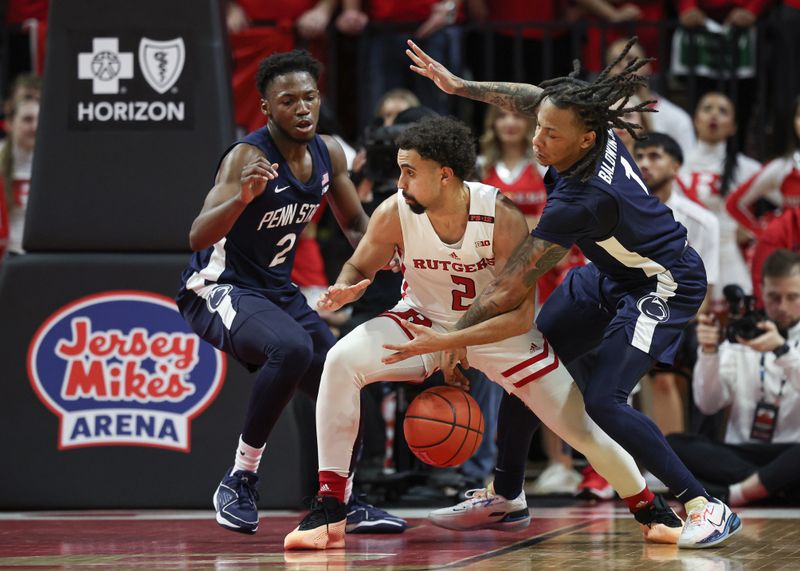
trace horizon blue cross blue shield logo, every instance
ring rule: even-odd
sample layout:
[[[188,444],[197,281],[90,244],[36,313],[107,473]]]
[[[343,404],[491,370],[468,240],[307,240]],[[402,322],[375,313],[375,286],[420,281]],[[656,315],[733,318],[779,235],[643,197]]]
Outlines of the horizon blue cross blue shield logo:
[[[59,418],[58,449],[95,446],[144,446],[189,452],[191,448],[191,423],[216,397],[223,384],[226,370],[225,356],[191,332],[172,300],[164,296],[142,291],[110,291],[81,298],[59,309],[42,324],[32,339],[28,350],[28,376],[38,398]]]

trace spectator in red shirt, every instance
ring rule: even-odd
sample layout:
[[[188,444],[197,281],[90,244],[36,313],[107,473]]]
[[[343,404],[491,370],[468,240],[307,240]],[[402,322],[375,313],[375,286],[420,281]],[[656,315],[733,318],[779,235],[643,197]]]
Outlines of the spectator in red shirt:
[[[769,221],[757,219],[752,209],[756,202],[766,198],[772,203],[783,208],[791,208],[800,207],[800,96],[797,96],[792,116],[793,120],[788,122],[793,126],[793,132],[788,139],[783,155],[767,163],[755,176],[751,178],[726,199],[726,209],[734,219],[757,236],[761,233],[763,226]]]
[[[785,249],[800,254],[800,207],[786,209],[779,217],[772,220],[761,232],[756,245],[752,263],[753,294],[758,304],[763,308],[762,289],[762,274],[761,270],[766,259],[775,251],[779,249]]]
[[[659,28],[653,25],[637,26],[636,22],[655,24],[665,19],[665,0],[637,0],[633,1],[617,0],[576,0],[576,4],[585,10],[590,16],[590,25],[588,29],[583,58],[583,67],[587,72],[598,73],[603,66],[602,56],[610,44],[619,39],[636,36],[646,52],[652,54],[659,54]],[[655,61],[652,66],[658,71],[659,62]]]

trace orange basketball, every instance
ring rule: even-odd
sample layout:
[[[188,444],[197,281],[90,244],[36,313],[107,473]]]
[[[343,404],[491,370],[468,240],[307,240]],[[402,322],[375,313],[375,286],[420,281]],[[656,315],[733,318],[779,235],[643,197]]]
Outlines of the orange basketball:
[[[470,395],[461,389],[449,386],[438,386],[424,391],[412,401],[407,410],[403,426],[406,441],[411,451],[423,462],[439,467],[459,465],[471,457],[481,443],[484,429],[484,419],[478,404]]]

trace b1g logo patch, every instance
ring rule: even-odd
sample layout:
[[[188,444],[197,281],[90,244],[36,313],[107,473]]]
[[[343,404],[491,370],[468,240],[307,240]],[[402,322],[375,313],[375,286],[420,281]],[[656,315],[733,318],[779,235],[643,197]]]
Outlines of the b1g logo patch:
[[[670,315],[670,311],[666,302],[661,298],[653,294],[649,294],[644,296],[637,301],[637,309],[644,315],[658,322],[664,322],[668,320]]]
[[[226,368],[225,356],[191,332],[170,298],[142,291],[113,291],[81,298],[55,312],[42,324],[30,343],[27,362],[29,379],[38,397],[59,419],[58,449],[108,445],[156,447],[188,452],[191,444],[190,424],[215,398],[223,384]]]

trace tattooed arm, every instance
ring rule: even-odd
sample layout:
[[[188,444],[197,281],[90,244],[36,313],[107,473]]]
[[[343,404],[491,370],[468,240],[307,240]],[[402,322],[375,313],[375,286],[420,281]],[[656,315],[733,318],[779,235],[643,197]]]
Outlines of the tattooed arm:
[[[466,328],[495,316],[516,309],[528,296],[533,295],[536,283],[541,276],[556,265],[568,252],[567,248],[529,235],[516,249],[499,275],[483,291],[456,325],[458,329]]]
[[[519,83],[466,81],[454,75],[440,63],[429,56],[413,42],[409,39],[406,53],[413,62],[409,69],[432,80],[439,88],[448,93],[495,105],[505,110],[531,117],[535,117],[535,109],[539,102],[542,89],[533,85]]]

